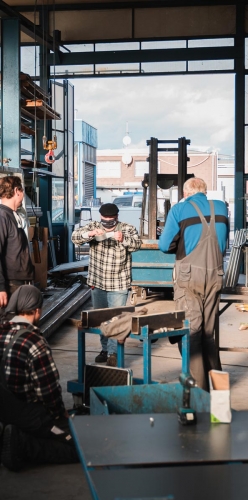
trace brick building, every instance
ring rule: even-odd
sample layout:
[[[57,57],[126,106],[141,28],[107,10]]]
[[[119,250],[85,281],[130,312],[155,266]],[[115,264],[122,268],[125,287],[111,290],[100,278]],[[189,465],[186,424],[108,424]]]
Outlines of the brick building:
[[[149,166],[147,159],[149,155],[149,149],[133,149],[129,148],[127,153],[127,149],[113,150],[97,150],[97,172],[96,177],[97,197],[101,198],[101,201],[106,202],[108,197],[112,198],[127,191],[142,190],[141,184],[144,174],[148,172]],[[217,189],[217,172],[218,156],[216,152],[206,153],[197,152],[188,150],[188,154],[189,160],[187,169],[188,173],[193,173],[197,177],[203,178],[206,182],[209,190],[213,191]],[[171,152],[159,152],[158,159],[158,173],[174,174],[178,172],[178,154]],[[128,156],[131,161],[129,164],[124,163]]]

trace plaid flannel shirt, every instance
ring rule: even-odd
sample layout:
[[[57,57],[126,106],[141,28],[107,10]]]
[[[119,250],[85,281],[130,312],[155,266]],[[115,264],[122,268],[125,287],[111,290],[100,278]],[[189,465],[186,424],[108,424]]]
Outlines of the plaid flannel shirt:
[[[110,291],[125,290],[131,287],[131,253],[139,249],[141,245],[141,240],[135,227],[126,223],[119,222],[114,231],[122,231],[124,238],[122,243],[117,241],[113,238],[106,239],[100,242],[96,241],[94,237],[87,237],[87,233],[95,229],[104,229],[100,222],[93,221],[88,224],[73,231],[71,240],[74,244],[79,246],[89,242],[90,243],[89,260],[89,269],[87,282],[89,286],[93,286],[106,291]]]
[[[9,351],[5,363],[5,377],[8,389],[19,398],[28,402],[42,402],[49,412],[54,416],[61,416],[66,412],[62,398],[62,392],[59,380],[59,375],[48,344],[46,340],[41,336],[37,327],[33,326],[33,332],[28,331],[22,334],[14,343],[12,347]],[[31,324],[23,319],[18,321],[19,317],[14,317],[15,321],[5,322],[0,326],[0,362],[4,351],[11,339],[21,328],[25,328]]]

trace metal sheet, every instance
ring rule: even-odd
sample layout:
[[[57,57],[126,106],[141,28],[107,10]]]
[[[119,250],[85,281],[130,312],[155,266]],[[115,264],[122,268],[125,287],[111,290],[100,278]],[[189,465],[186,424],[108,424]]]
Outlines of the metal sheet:
[[[198,421],[196,425],[188,426],[182,426],[178,421],[177,414],[117,415],[110,415],[103,420],[103,416],[77,416],[70,421],[73,435],[81,454],[81,459],[92,466],[134,465],[196,463],[211,462],[216,463],[221,462],[248,461],[248,412],[233,412],[233,421],[229,424],[211,424],[209,414],[197,414]],[[154,420],[154,426],[150,421],[151,416]]]
[[[93,391],[100,401],[106,403],[109,409],[109,414],[125,414],[176,413],[178,408],[181,406],[183,398],[183,388],[180,383],[158,384],[143,384],[121,387],[94,387]],[[210,412],[210,397],[209,393],[196,387],[191,390],[190,399],[190,405],[197,412]],[[97,407],[97,411],[91,406],[91,415],[100,415]]]
[[[166,467],[124,470],[106,470],[90,471],[89,476],[97,496],[96,498],[100,500],[116,500],[120,499],[124,500],[143,499],[147,500],[156,498],[163,499],[168,498],[175,500],[247,500],[248,496],[248,464],[242,464],[228,465],[205,465],[186,467]]]

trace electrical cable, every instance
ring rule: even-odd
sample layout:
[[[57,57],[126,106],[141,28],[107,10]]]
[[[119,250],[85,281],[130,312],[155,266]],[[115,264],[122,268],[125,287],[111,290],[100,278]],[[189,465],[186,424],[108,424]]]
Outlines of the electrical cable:
[[[200,165],[209,159],[210,155],[210,153],[205,159],[198,163],[193,165],[190,165],[186,168],[193,168]],[[176,167],[178,167],[177,163],[176,165],[169,162],[165,160],[159,158],[158,160],[169,165]]]

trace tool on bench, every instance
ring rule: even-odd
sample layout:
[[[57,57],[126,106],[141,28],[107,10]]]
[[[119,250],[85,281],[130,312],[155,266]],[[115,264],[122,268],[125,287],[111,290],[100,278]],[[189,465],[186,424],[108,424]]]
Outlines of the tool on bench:
[[[190,407],[190,390],[196,386],[196,382],[191,375],[180,374],[179,380],[183,387],[183,406],[178,409],[178,418],[179,422],[183,425],[191,425],[196,423],[196,411]]]

